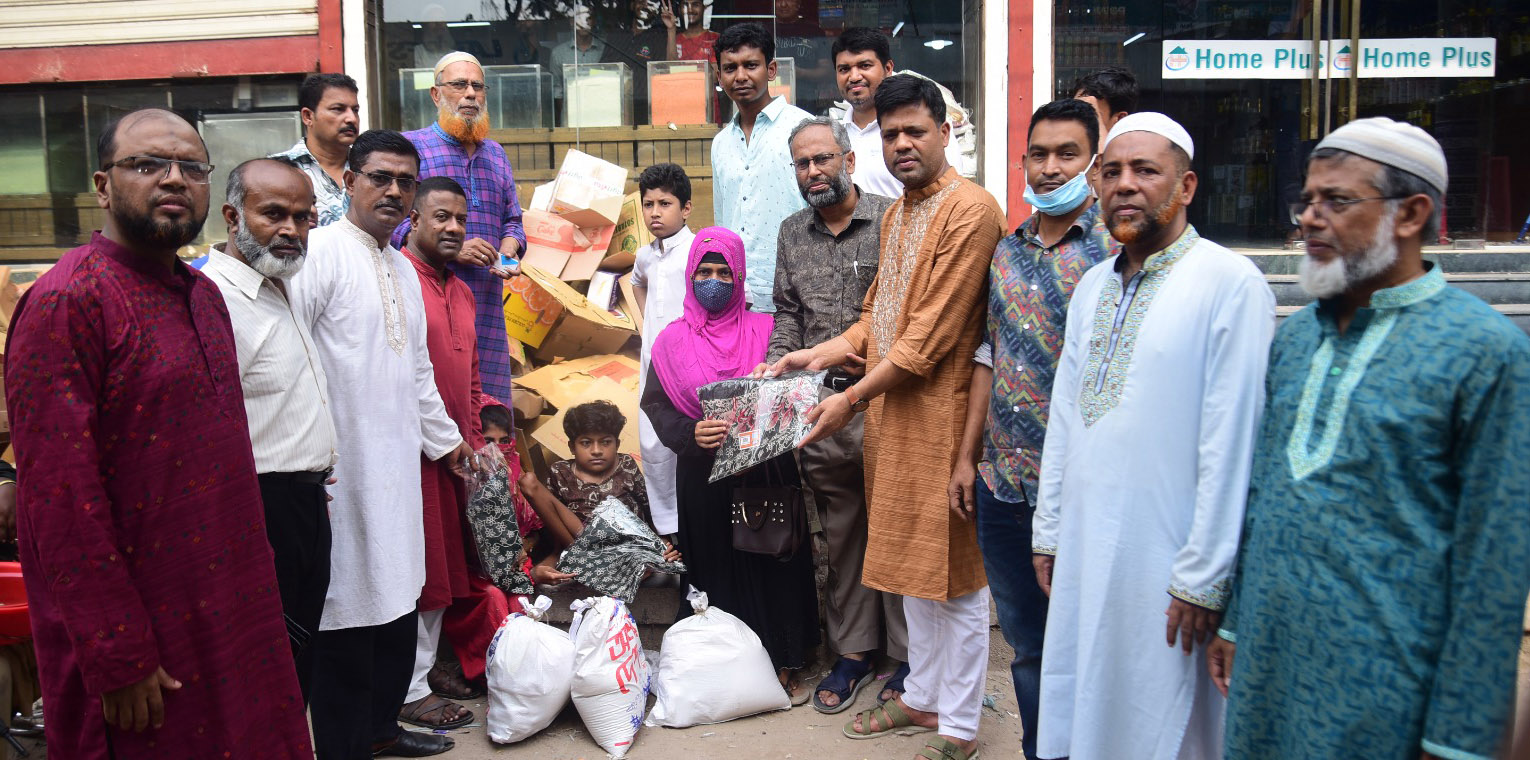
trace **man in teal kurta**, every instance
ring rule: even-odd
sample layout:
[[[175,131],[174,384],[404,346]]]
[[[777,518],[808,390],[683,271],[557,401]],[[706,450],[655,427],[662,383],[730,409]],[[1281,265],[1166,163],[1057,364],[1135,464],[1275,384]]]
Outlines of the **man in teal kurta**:
[[[1421,259],[1422,241],[1435,239],[1446,180],[1445,156],[1430,135],[1410,125],[1375,117],[1336,129],[1312,154],[1302,200],[1291,209],[1307,240],[1300,283],[1320,300],[1287,319],[1274,339],[1233,601],[1208,660],[1213,677],[1229,696],[1226,735],[1227,758],[1484,758],[1495,756],[1512,710],[1530,558],[1530,338],[1480,300],[1446,284],[1439,268]]]

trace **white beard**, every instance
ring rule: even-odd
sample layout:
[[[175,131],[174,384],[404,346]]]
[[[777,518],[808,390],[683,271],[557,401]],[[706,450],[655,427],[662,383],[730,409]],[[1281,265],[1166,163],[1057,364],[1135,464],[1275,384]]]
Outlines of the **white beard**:
[[[306,258],[306,247],[301,246],[299,255],[289,258],[280,257],[270,252],[270,245],[262,246],[254,238],[241,216],[232,244],[236,246],[250,268],[265,277],[280,280],[287,280],[300,271]]]
[[[1304,256],[1299,266],[1299,284],[1304,291],[1318,299],[1332,298],[1358,284],[1371,279],[1391,268],[1396,260],[1399,251],[1393,234],[1395,217],[1390,208],[1377,225],[1371,244],[1356,258],[1343,254],[1327,262],[1319,262],[1309,256]]]

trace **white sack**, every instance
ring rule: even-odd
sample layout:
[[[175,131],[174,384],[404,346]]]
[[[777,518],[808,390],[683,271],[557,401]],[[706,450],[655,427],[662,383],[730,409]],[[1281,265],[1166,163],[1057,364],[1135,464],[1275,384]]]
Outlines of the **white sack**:
[[[687,597],[696,614],[672,625],[663,638],[654,686],[657,701],[647,720],[649,725],[677,728],[723,722],[768,711],[790,709],[790,699],[781,686],[769,656],[755,632],[736,617],[722,610],[708,606],[707,595],[693,587]]]
[[[624,603],[610,596],[575,601],[571,606],[575,613],[570,632],[575,648],[572,688],[573,701],[587,729],[596,742],[613,757],[622,758],[630,748],[642,721],[650,686],[651,670],[645,658],[635,622]]]
[[[488,702],[486,724],[488,737],[496,743],[511,743],[523,740],[546,728],[556,717],[569,700],[574,662],[574,646],[568,634],[540,621],[552,603],[546,596],[539,596],[534,604],[527,606],[525,597],[521,597],[526,614],[512,614],[502,624],[489,645],[486,667]]]

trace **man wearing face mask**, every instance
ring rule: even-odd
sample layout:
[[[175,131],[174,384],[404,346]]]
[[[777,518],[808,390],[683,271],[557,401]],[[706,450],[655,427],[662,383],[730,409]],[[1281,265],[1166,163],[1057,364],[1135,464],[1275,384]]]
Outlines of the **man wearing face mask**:
[[[325,486],[336,460],[335,431],[329,414],[325,375],[308,328],[294,317],[284,283],[302,268],[316,203],[312,186],[302,170],[277,159],[255,159],[239,165],[230,173],[222,216],[228,227],[228,244],[221,250],[215,246],[202,270],[219,288],[230,313],[239,364],[239,372],[264,507],[267,537],[272,547],[284,614],[305,702],[310,686],[312,651],[307,645],[318,630],[329,583],[331,535]]]
[[[1082,100],[1064,99],[1044,105],[1032,115],[1025,161],[1026,180],[1025,199],[1037,212],[999,243],[990,268],[986,339],[977,351],[965,429],[948,493],[953,509],[976,510],[977,534],[1002,632],[1016,653],[1011,666],[1024,733],[1023,746],[1027,759],[1036,759],[1037,709],[1047,598],[1036,582],[1030,561],[1031,525],[1052,384],[1062,347],[1069,298],[1083,273],[1110,254],[1111,241],[1087,182],[1096,157],[1099,132],[1094,110]]]

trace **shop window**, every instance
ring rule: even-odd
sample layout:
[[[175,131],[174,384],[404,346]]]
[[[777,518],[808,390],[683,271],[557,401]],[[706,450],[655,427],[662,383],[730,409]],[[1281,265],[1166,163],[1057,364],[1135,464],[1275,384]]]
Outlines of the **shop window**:
[[[0,165],[6,168],[0,172],[0,195],[40,194],[48,191],[48,171],[44,141],[44,134],[40,97],[35,91],[14,93],[0,93]]]

